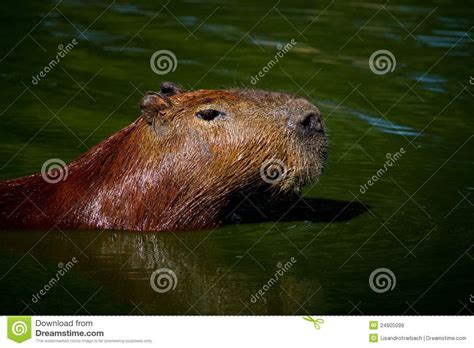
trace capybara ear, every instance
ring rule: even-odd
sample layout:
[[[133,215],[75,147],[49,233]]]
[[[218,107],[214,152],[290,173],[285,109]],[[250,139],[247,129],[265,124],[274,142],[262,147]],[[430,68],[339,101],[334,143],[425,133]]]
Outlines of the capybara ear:
[[[142,112],[142,116],[149,124],[153,124],[156,117],[165,110],[172,106],[172,104],[168,97],[159,93],[150,91],[145,94],[140,103],[140,107]]]
[[[179,85],[172,82],[163,82],[160,88],[160,93],[165,96],[169,97],[184,92],[184,89],[180,86]]]

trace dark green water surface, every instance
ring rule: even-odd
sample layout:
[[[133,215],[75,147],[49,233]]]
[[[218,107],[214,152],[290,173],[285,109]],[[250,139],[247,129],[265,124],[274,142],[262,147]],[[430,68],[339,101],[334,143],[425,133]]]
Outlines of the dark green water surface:
[[[68,162],[139,116],[138,102],[146,90],[157,90],[162,81],[173,80],[187,89],[241,87],[275,90],[298,94],[313,101],[323,112],[330,139],[328,168],[321,181],[303,191],[302,214],[289,212],[282,219],[271,217],[247,220],[210,231],[183,233],[136,233],[105,231],[0,231],[0,312],[48,314],[363,314],[470,314],[474,310],[473,243],[473,161],[474,29],[474,7],[468,1],[426,1],[413,4],[407,1],[235,1],[225,2],[194,0],[163,2],[66,0],[59,3],[44,1],[3,2],[0,17],[0,179],[8,179],[39,172],[46,159],[58,158]],[[150,58],[156,50],[171,50],[178,60],[175,71],[157,76],[150,67]],[[149,279],[158,268],[170,268],[176,275],[176,288],[165,293],[154,292]],[[376,50],[388,50],[394,55],[393,71],[381,75],[371,72],[368,59]],[[368,280],[372,271],[385,267],[393,272],[392,287],[382,294],[372,290]],[[75,256],[79,262],[38,301],[31,300],[58,272],[58,263],[65,264]],[[59,47],[75,39],[78,44],[39,82],[31,80],[55,57]],[[297,44],[254,85],[251,80],[292,38]],[[292,258],[297,261],[273,283],[275,272]],[[389,157],[403,152],[382,175],[377,174]],[[252,295],[265,286],[265,294],[252,302]],[[376,174],[378,180],[371,186],[366,182]]]

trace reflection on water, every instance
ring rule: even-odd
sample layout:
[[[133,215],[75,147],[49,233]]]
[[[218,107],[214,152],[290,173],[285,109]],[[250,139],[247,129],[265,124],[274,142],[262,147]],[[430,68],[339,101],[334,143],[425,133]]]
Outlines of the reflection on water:
[[[276,272],[281,265],[289,261],[284,259],[273,264],[255,262],[251,253],[241,254],[226,249],[226,243],[205,242],[206,236],[198,232],[192,240],[169,234],[143,234],[120,232],[105,232],[95,235],[88,232],[78,232],[63,234],[58,231],[51,231],[35,248],[36,252],[26,255],[14,270],[1,269],[6,274],[2,280],[2,298],[8,297],[19,278],[23,280],[24,286],[15,291],[15,299],[23,306],[30,305],[40,312],[69,313],[113,313],[121,309],[135,314],[170,313],[192,314],[203,313],[249,313],[300,312],[296,301],[304,301],[314,290],[322,287],[316,276],[301,282],[301,271],[295,268],[284,275],[272,291],[258,301],[251,302],[251,296],[268,281],[268,276]],[[150,278],[155,269],[168,268],[176,274],[176,289],[163,293],[154,292],[150,284]],[[74,256],[80,261],[37,303],[33,297],[55,273],[55,264],[68,262]],[[33,232],[23,232],[22,241],[15,235],[9,235],[5,240],[18,251],[27,252],[27,239],[38,238],[40,234]],[[2,248],[2,264],[11,263],[16,257]],[[2,312],[10,312],[18,308],[18,303],[5,303]],[[314,295],[314,303],[322,303],[324,290]],[[301,259],[297,263],[305,264]]]
[[[370,124],[382,132],[386,133],[395,134],[406,136],[413,136],[420,135],[413,128],[406,126],[398,125],[386,120],[386,119],[365,115],[360,112],[354,111],[353,114],[354,115]]]
[[[472,292],[472,203],[473,87],[470,83],[473,47],[471,24],[474,8],[454,1],[413,5],[406,1],[396,4],[369,1],[308,4],[301,0],[277,4],[270,1],[219,4],[213,1],[174,1],[162,9],[162,3],[97,1],[93,4],[63,0],[56,10],[53,2],[24,1],[3,10],[0,62],[0,178],[5,179],[38,172],[45,160],[58,157],[67,162],[138,117],[138,102],[145,90],[156,90],[163,80],[172,80],[188,88],[259,88],[295,93],[313,101],[323,112],[330,139],[330,159],[325,176],[315,185],[305,188],[303,198],[289,211],[294,202],[256,202],[257,208],[247,201],[229,215],[228,224],[216,230],[187,233],[136,233],[105,231],[1,231],[0,236],[0,313],[185,314],[304,314],[419,313],[423,314],[458,313]],[[367,281],[374,268],[389,267],[398,279],[394,290],[380,295],[371,290]],[[165,76],[155,75],[150,68],[150,56],[159,49],[170,49],[178,58],[177,70]],[[381,49],[391,50],[396,59],[396,70],[383,76],[372,73],[367,62],[372,53]],[[177,278],[176,289],[163,294],[153,291],[149,278],[159,267],[173,269]],[[31,85],[31,77],[39,73],[55,55],[59,46],[75,38],[80,42],[38,85]],[[80,261],[36,303],[31,300],[58,271],[58,265],[75,257]],[[249,80],[273,59],[279,47],[293,39],[298,43],[254,86]],[[378,174],[388,154],[397,152],[402,146],[407,152],[362,194],[359,187]],[[293,257],[297,262],[275,282],[268,285],[276,271]],[[252,303],[252,295],[267,285],[263,298]]]

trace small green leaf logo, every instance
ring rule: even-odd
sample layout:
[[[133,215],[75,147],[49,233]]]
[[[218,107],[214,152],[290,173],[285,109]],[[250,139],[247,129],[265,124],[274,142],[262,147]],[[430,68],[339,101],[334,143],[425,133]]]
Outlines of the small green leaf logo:
[[[7,337],[12,340],[18,343],[21,343],[31,338],[31,316],[12,316],[7,318],[7,327],[8,325]]]
[[[307,316],[302,318],[307,321],[312,322],[315,328],[315,329],[320,330],[321,326],[324,322],[324,320],[320,318],[315,319],[310,316]]]

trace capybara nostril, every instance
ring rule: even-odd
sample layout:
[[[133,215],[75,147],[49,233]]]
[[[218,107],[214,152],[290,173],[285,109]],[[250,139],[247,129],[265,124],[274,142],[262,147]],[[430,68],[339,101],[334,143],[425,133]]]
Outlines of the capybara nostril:
[[[320,115],[319,115],[315,113],[308,113],[310,114],[306,115],[300,123],[300,127],[304,130],[307,131],[313,131],[317,132],[322,131],[323,128],[321,119]]]

